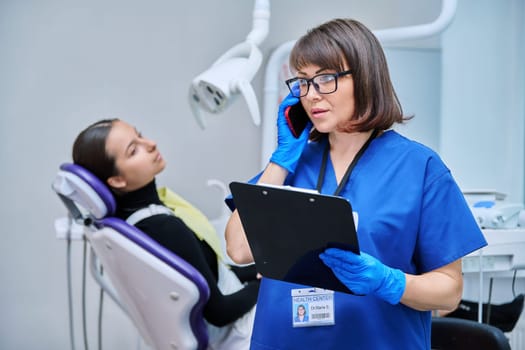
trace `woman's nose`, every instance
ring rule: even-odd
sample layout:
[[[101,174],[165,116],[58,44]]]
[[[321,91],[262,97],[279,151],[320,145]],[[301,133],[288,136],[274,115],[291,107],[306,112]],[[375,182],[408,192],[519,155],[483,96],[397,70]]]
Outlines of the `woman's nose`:
[[[320,94],[318,90],[318,85],[317,87],[313,81],[309,83],[310,85],[308,89],[307,93],[303,98],[315,99],[320,97]]]
[[[148,139],[143,139],[143,142],[149,152],[154,151],[156,148],[156,142]]]

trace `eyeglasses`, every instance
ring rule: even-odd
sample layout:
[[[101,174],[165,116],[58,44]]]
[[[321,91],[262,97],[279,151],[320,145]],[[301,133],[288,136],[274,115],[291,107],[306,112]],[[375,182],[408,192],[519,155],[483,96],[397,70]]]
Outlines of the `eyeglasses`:
[[[309,79],[301,78],[296,77],[285,81],[292,95],[297,98],[306,96],[309,91],[310,84],[312,84],[317,92],[321,94],[329,94],[334,93],[337,89],[338,78],[352,73],[352,69],[336,73],[329,73],[319,74]]]

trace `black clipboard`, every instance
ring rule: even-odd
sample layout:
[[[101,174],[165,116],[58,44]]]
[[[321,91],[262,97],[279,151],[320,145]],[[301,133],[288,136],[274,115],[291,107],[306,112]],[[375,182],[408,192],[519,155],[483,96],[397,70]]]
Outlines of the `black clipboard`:
[[[346,198],[321,194],[288,187],[232,182],[230,186],[234,203],[237,209],[254,258],[257,271],[265,277],[316,287],[349,293],[352,292],[338,280],[330,269],[319,259],[319,254],[327,248],[336,247],[359,254],[359,247],[351,204]]]

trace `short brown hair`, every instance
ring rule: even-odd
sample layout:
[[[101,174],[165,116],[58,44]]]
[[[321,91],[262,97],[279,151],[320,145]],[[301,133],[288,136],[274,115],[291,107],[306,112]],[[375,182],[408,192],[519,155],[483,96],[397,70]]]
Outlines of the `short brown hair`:
[[[354,82],[355,113],[343,127],[343,131],[352,132],[359,132],[368,131],[373,129],[384,130],[391,128],[396,123],[402,123],[412,117],[403,116],[403,111],[393,87],[384,53],[380,43],[371,31],[358,21],[350,19],[334,19],[310,30],[295,43],[290,55],[290,65],[293,69],[298,70],[310,64],[316,65],[324,69],[332,69],[338,71],[342,71],[348,68],[351,69]],[[318,139],[322,134],[315,129],[312,134],[312,139]]]

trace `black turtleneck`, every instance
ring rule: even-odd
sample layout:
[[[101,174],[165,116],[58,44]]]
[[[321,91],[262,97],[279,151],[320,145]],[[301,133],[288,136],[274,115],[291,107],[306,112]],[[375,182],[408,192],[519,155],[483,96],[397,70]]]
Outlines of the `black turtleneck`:
[[[160,244],[185,260],[197,269],[207,281],[210,291],[210,298],[204,309],[204,316],[207,321],[216,326],[224,326],[238,319],[250,310],[256,304],[259,283],[256,279],[246,283],[244,288],[234,294],[223,295],[217,285],[218,275],[217,256],[211,247],[204,241],[200,240],[188,226],[177,216],[161,214],[149,217],[137,223],[137,227]],[[141,189],[121,195],[116,195],[117,209],[116,216],[124,220],[136,211],[151,204],[162,204],[157,192],[155,180]]]

